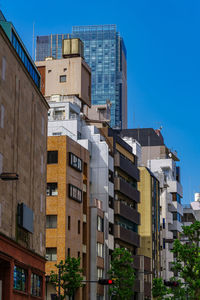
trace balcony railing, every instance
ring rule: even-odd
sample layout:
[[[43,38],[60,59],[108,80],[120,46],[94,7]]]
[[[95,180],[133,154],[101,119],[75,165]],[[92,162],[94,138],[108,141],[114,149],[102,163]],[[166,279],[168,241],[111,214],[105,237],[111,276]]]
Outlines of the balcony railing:
[[[114,189],[120,192],[129,198],[137,202],[141,201],[140,200],[140,195],[139,191],[135,188],[129,183],[118,177],[114,179]]]
[[[120,226],[115,224],[114,227],[114,234],[115,238],[119,239],[129,244],[133,245],[137,247],[139,247],[140,241],[139,234],[131,230],[129,230]]]
[[[131,221],[139,225],[140,223],[140,215],[136,210],[125,204],[120,201],[115,201],[114,206],[115,215],[116,214],[118,214]]]
[[[137,181],[139,181],[139,171],[136,165],[133,163],[128,159],[127,159],[118,153],[116,153],[114,158],[115,166],[120,168],[126,173],[130,176],[132,177]]]

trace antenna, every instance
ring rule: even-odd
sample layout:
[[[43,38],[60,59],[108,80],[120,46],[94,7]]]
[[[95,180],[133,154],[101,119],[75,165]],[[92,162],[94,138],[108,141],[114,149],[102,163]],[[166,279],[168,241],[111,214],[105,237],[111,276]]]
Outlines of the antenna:
[[[33,61],[35,61],[34,50],[34,28],[35,24],[33,21],[33,35],[32,40],[33,38],[32,43],[32,57]]]

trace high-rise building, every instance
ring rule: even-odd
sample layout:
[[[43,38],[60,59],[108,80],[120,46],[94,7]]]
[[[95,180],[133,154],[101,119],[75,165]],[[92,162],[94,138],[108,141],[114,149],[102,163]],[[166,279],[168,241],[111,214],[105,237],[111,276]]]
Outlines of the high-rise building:
[[[39,299],[44,300],[45,294],[45,212],[46,166],[47,112],[49,107],[46,101],[42,95],[38,86],[40,82],[40,76],[36,68],[11,22],[7,22],[1,18],[0,12],[0,108],[0,222],[0,299],[12,300],[13,299]],[[16,179],[16,181],[10,181]]]
[[[110,126],[117,128],[127,128],[127,73],[126,50],[123,40],[116,28],[116,25],[97,25],[92,26],[76,26],[72,27],[72,38],[80,38],[84,43],[84,53],[85,59],[92,71],[92,104],[97,105],[105,104],[109,100],[111,103],[111,119]],[[45,57],[52,56],[57,59],[62,58],[62,41],[71,35],[66,34],[54,34],[56,35],[42,36],[37,36],[36,55],[36,61],[40,61],[45,59]]]

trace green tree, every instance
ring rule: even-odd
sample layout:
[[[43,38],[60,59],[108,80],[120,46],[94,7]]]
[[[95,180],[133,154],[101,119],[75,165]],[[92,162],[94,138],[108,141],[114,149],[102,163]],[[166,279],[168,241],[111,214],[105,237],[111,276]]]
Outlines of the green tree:
[[[182,226],[183,232],[181,235],[181,239],[184,238],[183,240],[175,240],[172,251],[175,255],[176,259],[173,269],[178,273],[178,277],[184,280],[184,284],[180,284],[180,287],[186,291],[188,295],[188,299],[193,299],[195,300],[200,299],[200,222],[197,221],[189,226]]]
[[[164,296],[168,294],[168,291],[166,286],[164,285],[163,280],[162,278],[154,278],[153,281],[152,294],[154,299],[161,300],[162,300]]]
[[[135,278],[133,266],[133,259],[131,253],[127,250],[123,248],[116,248],[113,252],[112,254],[111,267],[108,273],[110,277],[110,279],[113,279],[113,283],[109,288],[109,295],[112,295],[112,299],[115,300],[129,300],[133,294],[133,287]]]
[[[73,298],[77,289],[82,286],[82,282],[83,278],[81,275],[82,275],[83,271],[80,267],[80,258],[68,257],[67,258],[64,263],[62,260],[60,263],[55,265],[58,269],[57,272],[51,271],[50,278],[50,282],[58,289],[60,283],[61,290],[61,294],[60,299],[65,299],[66,296],[69,296],[69,299]],[[60,270],[60,281],[59,278],[59,268]]]
[[[161,299],[180,300],[196,300],[200,299],[200,222],[197,221],[189,226],[182,226],[183,231],[180,240],[176,239],[174,242],[172,251],[174,254],[175,260],[173,263],[173,269],[179,278],[177,287],[163,288],[163,280],[159,278],[154,279],[152,292],[154,297],[159,300]],[[177,278],[171,278],[170,281],[177,281]],[[159,295],[159,287],[161,292],[161,295]]]

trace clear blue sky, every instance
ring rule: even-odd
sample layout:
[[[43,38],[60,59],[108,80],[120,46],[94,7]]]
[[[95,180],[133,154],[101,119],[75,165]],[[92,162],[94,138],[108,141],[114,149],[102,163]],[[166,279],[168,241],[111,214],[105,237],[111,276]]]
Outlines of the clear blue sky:
[[[157,128],[162,125],[166,145],[178,151],[182,173],[182,182],[184,190],[184,198],[183,202],[187,203],[193,200],[193,193],[200,190],[200,158],[199,154],[200,144],[200,70],[200,0],[127,0],[122,1],[112,0],[90,1],[86,0],[66,1],[61,0],[57,2],[44,0],[24,1],[20,0],[16,1],[0,0],[0,8],[8,20],[12,21],[31,54],[32,48],[32,34],[33,22],[35,22],[35,35],[46,35],[52,33],[70,33],[72,25],[117,24],[117,27],[124,39],[128,55],[128,127],[150,127]]]

